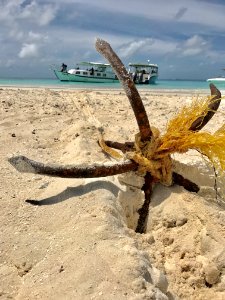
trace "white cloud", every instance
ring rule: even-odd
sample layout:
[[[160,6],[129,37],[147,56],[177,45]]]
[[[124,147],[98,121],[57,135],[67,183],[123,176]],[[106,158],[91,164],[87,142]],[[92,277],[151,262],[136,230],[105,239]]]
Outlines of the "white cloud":
[[[154,39],[154,43],[148,45],[148,46],[145,51],[147,51],[151,56],[151,52],[153,54],[161,55],[165,55],[170,53],[174,53],[176,51],[178,42],[173,40],[171,41],[160,39]]]
[[[50,7],[52,6],[45,5],[43,8],[44,11],[42,11],[40,16],[39,23],[39,24],[43,26],[48,24],[55,18],[57,9],[54,7]]]
[[[22,48],[18,55],[21,58],[25,58],[38,57],[39,53],[38,52],[38,46],[35,44],[23,44]]]
[[[57,11],[57,7],[54,5],[41,5],[36,2],[37,1],[32,1],[31,4],[26,6],[21,13],[20,18],[23,18],[28,19],[31,21],[36,21],[36,23],[42,26],[48,25],[55,17]]]
[[[149,55],[150,59],[153,56],[164,56],[169,55],[170,58],[180,57],[178,58],[186,57],[194,57],[199,59],[213,57],[218,56],[218,52],[212,50],[212,46],[210,42],[198,35],[194,35],[184,41],[172,40],[161,39],[149,38],[131,41],[130,40],[117,48],[119,48],[118,53],[120,57],[124,59],[128,59],[135,55],[140,57],[143,55]]]
[[[52,5],[41,5],[36,2],[37,1],[32,1],[31,4],[27,5],[24,9],[21,9],[21,14],[20,12],[19,18],[37,22],[40,26],[44,26],[47,25],[55,18],[57,10],[57,7]]]
[[[119,55],[122,59],[123,58],[131,56],[137,52],[142,50],[145,46],[148,41],[149,40],[141,40],[137,41],[133,41],[128,44],[124,45],[119,51]],[[151,41],[150,42],[151,44]]]
[[[183,56],[195,56],[200,54],[201,53],[207,54],[211,46],[209,42],[208,42],[200,36],[196,35],[194,35],[188,39],[182,44],[181,45],[181,52]]]
[[[207,45],[207,43],[202,37],[198,35],[195,35],[186,40],[185,44],[183,45],[186,47],[192,47],[190,48],[197,47],[203,47]]]
[[[195,56],[199,54],[204,50],[200,48],[193,48],[191,49],[187,49],[183,50],[183,56]]]
[[[119,56],[123,58],[128,58],[136,54],[140,55],[144,53],[144,54],[148,54],[151,58],[151,55],[155,54],[160,55],[164,55],[170,53],[172,53],[177,50],[177,42],[173,41],[169,41],[160,39],[147,38],[145,39],[132,41],[122,46],[119,50]]]
[[[24,1],[20,0],[10,0],[4,1],[1,0],[0,5],[0,21],[4,21],[4,24],[8,26],[14,25],[16,22],[18,26],[18,21],[24,21],[36,24],[40,26],[44,26],[49,24],[55,17],[58,9],[58,4],[43,4],[36,2],[38,1],[33,0],[29,3],[27,5],[23,6]]]
[[[28,34],[28,39],[31,41],[37,41],[46,40],[48,37],[40,33],[35,32],[31,31],[29,31]]]
[[[217,29],[224,31],[225,25],[225,6],[214,2],[194,0],[170,0],[168,3],[168,0],[159,0],[155,1],[151,0],[142,0],[140,6],[140,2],[136,0],[126,0],[120,1],[120,5],[115,5],[115,1],[95,0],[57,0],[58,3],[66,4],[67,3],[73,4],[80,3],[88,5],[93,5],[97,7],[99,11],[107,10],[107,11],[120,13],[129,14],[135,18],[135,16],[143,17],[148,18],[152,20],[157,20],[163,22],[172,21],[176,21],[180,23],[197,24]],[[51,2],[55,2],[55,0],[51,0]]]
[[[36,62],[35,74],[37,69],[44,73],[47,69],[43,62],[56,63],[64,61],[69,65],[81,60],[104,60],[96,51],[94,45],[95,37],[100,37],[108,41],[125,63],[134,59],[149,59],[153,62],[159,63],[161,69],[166,68],[170,65],[174,65],[174,71],[181,70],[180,65],[184,63],[191,66],[198,61],[206,61],[206,66],[210,64],[209,60],[218,62],[223,60],[225,55],[224,44],[222,37],[225,33],[225,5],[220,5],[213,2],[194,0],[170,0],[168,6],[168,0],[142,0],[141,4],[135,0],[126,0],[120,1],[120,5],[115,5],[115,1],[109,0],[0,0],[0,22],[1,28],[0,37],[1,45],[0,54],[2,65],[6,66],[7,60],[13,58],[15,66],[24,64],[24,58],[26,58],[26,65],[30,65],[32,70]],[[110,18],[111,14],[118,16],[116,26],[111,22],[99,22],[99,14]],[[64,16],[56,17],[61,6]],[[3,75],[4,70],[0,68]],[[34,60],[34,56],[39,58]]]

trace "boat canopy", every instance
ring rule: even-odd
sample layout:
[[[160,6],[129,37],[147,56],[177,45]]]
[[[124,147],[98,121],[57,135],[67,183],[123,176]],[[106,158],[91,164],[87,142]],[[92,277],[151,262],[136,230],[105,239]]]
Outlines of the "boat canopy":
[[[81,62],[76,64],[81,65],[86,65],[98,67],[111,67],[111,65],[109,64],[104,63],[92,62]]]
[[[139,63],[129,63],[129,66],[134,67],[158,67],[158,65],[157,64],[153,64]]]

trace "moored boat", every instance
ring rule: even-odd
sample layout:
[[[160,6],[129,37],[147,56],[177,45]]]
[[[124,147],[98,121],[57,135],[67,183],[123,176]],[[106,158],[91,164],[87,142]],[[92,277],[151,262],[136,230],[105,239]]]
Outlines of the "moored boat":
[[[220,84],[218,85],[224,84],[225,86],[225,77],[216,77],[218,78],[213,78],[207,79],[207,83],[208,82],[215,84]]]
[[[225,85],[225,77],[224,76],[220,76],[220,77],[211,78],[207,79],[207,83],[208,82],[219,85]],[[225,70],[224,68],[223,70]]]
[[[153,64],[147,63],[149,64],[143,63],[129,63],[129,73],[132,77],[135,84],[155,84],[158,77],[158,66],[157,64]]]
[[[77,64],[75,68],[67,70],[67,66],[63,63],[60,70],[56,68],[52,68],[56,76],[60,81],[79,82],[105,83],[118,82],[118,79],[116,75],[113,71],[110,64],[99,63],[95,62],[82,62]]]

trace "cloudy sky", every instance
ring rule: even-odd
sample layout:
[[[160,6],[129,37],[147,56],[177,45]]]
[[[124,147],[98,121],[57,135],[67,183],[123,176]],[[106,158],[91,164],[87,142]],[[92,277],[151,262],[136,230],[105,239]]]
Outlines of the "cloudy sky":
[[[97,37],[107,40],[125,64],[132,62],[144,62],[148,60],[159,65],[160,79],[204,79],[214,76],[223,75],[225,66],[225,0],[97,0],[0,0],[0,77],[45,78],[54,76],[48,66],[54,64],[59,65],[63,62],[72,68],[78,61],[105,61],[95,50],[94,44]]]

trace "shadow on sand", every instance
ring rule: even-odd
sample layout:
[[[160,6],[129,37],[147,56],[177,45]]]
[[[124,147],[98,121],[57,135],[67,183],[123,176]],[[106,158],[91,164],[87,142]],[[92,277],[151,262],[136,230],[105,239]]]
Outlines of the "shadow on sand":
[[[116,198],[118,196],[119,188],[118,186],[109,181],[99,180],[97,181],[96,181],[74,187],[67,187],[65,190],[58,194],[41,200],[35,200],[27,199],[26,202],[31,204],[40,206],[43,205],[50,205],[59,203],[73,197],[78,197],[86,194],[96,190],[102,189],[107,190],[113,194]]]

